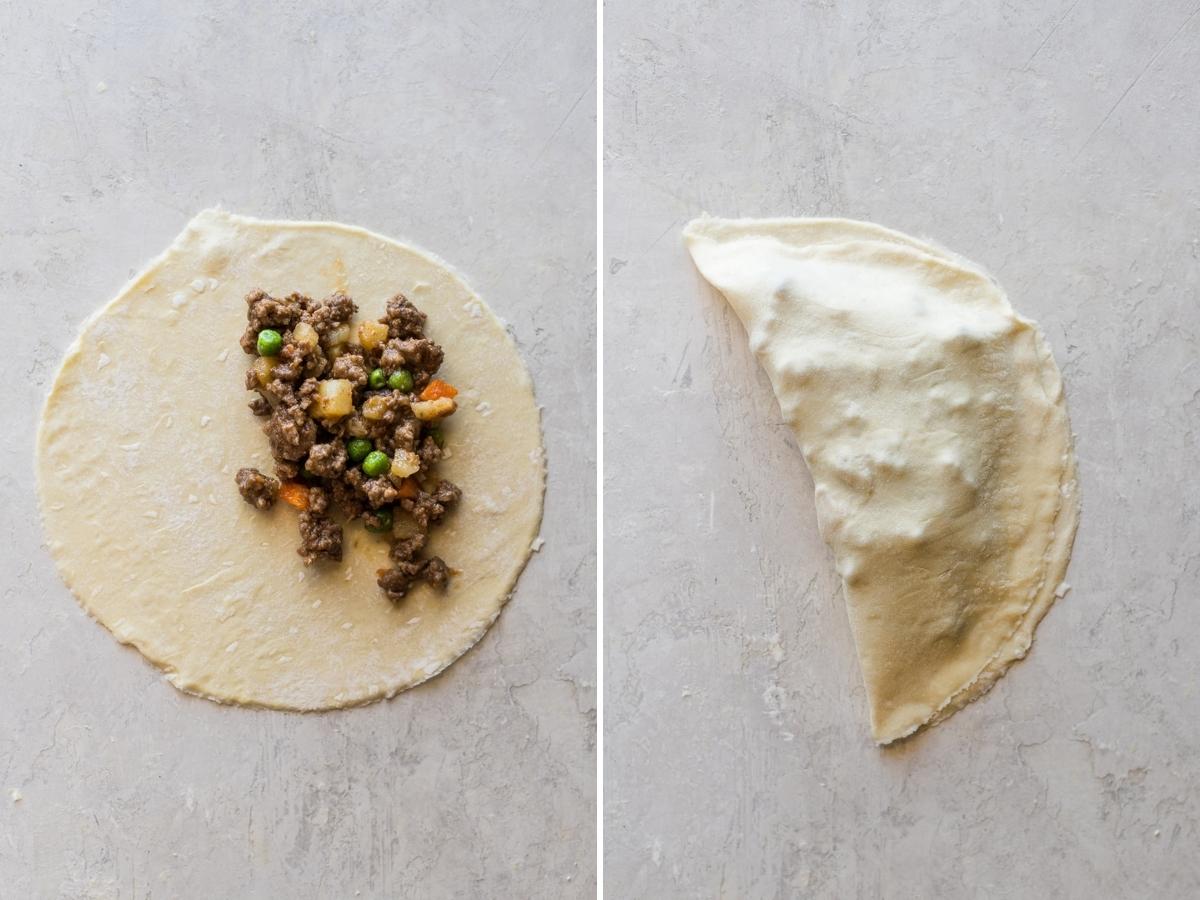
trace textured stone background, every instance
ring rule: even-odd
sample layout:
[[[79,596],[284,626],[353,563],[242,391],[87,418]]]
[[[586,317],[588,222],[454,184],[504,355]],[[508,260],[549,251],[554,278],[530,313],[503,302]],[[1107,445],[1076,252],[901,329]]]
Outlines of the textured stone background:
[[[302,3],[108,4],[63,0],[0,4],[0,109],[0,207],[3,211],[0,287],[9,344],[0,361],[6,396],[0,408],[0,578],[5,625],[0,631],[0,898],[102,898],[590,897],[594,882],[594,379],[587,361],[594,355],[594,13],[589,3]],[[531,368],[544,416],[550,473],[542,551],[529,564],[511,604],[481,644],[436,681],[389,702],[340,714],[302,716],[225,708],[176,693],[148,664],[84,616],[54,573],[35,518],[31,458],[35,420],[48,383],[79,322],[172,239],[194,212],[215,202],[251,215],[332,218],[414,241],[456,264],[513,329]]]
[[[1164,2],[707,2],[610,0],[606,20],[606,816],[606,884],[612,897],[1182,898],[1200,896],[1200,446],[1200,13],[1195,0]],[[1079,456],[1084,508],[1069,579],[1074,588],[1040,625],[1033,651],[984,699],[907,745],[885,752],[871,745],[854,649],[831,561],[816,532],[809,476],[734,315],[701,283],[680,244],[679,229],[701,210],[720,215],[840,215],[863,218],[936,239],[992,270],[1021,311],[1042,323],[1064,373]]]

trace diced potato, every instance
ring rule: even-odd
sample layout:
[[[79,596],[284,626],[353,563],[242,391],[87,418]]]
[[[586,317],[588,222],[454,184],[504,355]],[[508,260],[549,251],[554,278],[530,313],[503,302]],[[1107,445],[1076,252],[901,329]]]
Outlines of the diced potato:
[[[389,402],[388,395],[375,395],[368,398],[363,404],[362,413],[363,418],[373,421],[377,421],[385,417],[389,407]]]
[[[351,334],[351,326],[347,323],[338,326],[330,331],[326,336],[325,342],[328,347],[339,347],[345,344],[350,340]]]
[[[420,457],[414,452],[397,449],[394,454],[389,475],[396,481],[400,481],[420,471]]]
[[[433,421],[451,415],[457,408],[456,401],[450,397],[441,397],[441,398],[425,401],[414,401],[411,405],[412,410],[417,419],[424,421]]]
[[[314,349],[319,343],[319,336],[316,330],[310,324],[303,322],[299,322],[292,330],[292,339],[295,343],[303,345]]]
[[[388,325],[378,322],[369,321],[359,324],[358,329],[359,342],[367,351],[373,351],[388,339]]]
[[[335,420],[350,414],[353,410],[353,385],[349,380],[341,379],[327,379],[319,382],[317,393],[310,408],[310,416],[326,420]]]
[[[264,357],[260,356],[255,359],[251,367],[260,386],[266,388],[271,379],[272,373],[278,362],[278,357]]]
[[[345,424],[346,432],[352,437],[365,437],[369,434],[367,423],[360,414],[354,414],[349,418]]]

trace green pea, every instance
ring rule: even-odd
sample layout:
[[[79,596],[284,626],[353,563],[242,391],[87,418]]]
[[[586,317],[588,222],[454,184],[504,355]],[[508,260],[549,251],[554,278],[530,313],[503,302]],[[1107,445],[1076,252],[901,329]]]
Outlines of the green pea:
[[[370,372],[368,379],[368,384],[370,388],[375,390],[382,389],[387,382],[387,376],[383,369],[376,368]]]
[[[412,390],[414,386],[414,380],[412,374],[406,370],[402,369],[395,372],[390,375],[387,382],[388,386],[394,390],[398,390],[408,392]]]
[[[369,532],[376,533],[385,533],[391,531],[393,524],[393,513],[391,508],[383,508],[375,511],[374,515],[378,521],[378,525],[374,525],[367,524],[366,528]]]
[[[278,331],[271,329],[264,329],[259,332],[257,339],[257,351],[260,356],[269,357],[278,355],[282,348],[283,344],[283,339],[281,335]]]
[[[380,476],[388,472],[391,466],[391,460],[385,453],[376,450],[368,453],[362,463],[362,470],[368,475],[373,477]]]
[[[347,442],[347,452],[349,457],[352,462],[357,463],[362,462],[373,449],[373,445],[370,440],[363,438],[354,438]]]
[[[434,428],[430,430],[429,435],[434,441],[436,445],[440,449],[444,448],[445,444],[445,438],[441,428]]]

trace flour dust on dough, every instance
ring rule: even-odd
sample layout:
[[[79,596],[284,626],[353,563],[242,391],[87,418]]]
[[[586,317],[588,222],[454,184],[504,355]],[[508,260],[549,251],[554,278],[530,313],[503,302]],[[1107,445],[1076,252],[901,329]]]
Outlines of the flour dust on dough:
[[[983,694],[1030,646],[1034,629],[1051,604],[1067,567],[1078,514],[1075,466],[1060,374],[1037,326],[1014,312],[1001,288],[977,266],[941,248],[868,223],[814,219],[724,220],[704,217],[689,224],[684,237],[701,275],[725,296],[743,323],[813,476],[819,526],[837,561],[866,690],[874,739],[883,745],[941,720]]]
[[[168,249],[87,322],[63,361],[45,406],[38,436],[38,484],[48,543],[62,575],[86,609],[121,641],[136,646],[177,688],[223,702],[298,710],[341,708],[391,696],[439,673],[473,645],[496,619],[529,555],[541,519],[544,473],[539,412],[525,366],[504,327],[458,275],[428,254],[364,230],[326,222],[271,222],[209,210],[198,215]],[[344,562],[305,568],[297,554],[296,513],[282,502],[265,514],[242,501],[233,478],[242,465],[270,466],[271,456],[243,383],[246,360],[237,343],[245,325],[244,295],[254,287],[282,296],[294,291],[318,298],[343,290],[359,305],[358,321],[382,316],[386,299],[401,291],[428,315],[427,334],[446,348],[445,378],[460,388],[460,410],[444,427],[451,454],[438,471],[463,489],[463,501],[431,537],[430,550],[457,570],[445,595],[422,584],[396,606],[376,586],[376,570],[387,565],[387,543],[356,525],[347,526]]]

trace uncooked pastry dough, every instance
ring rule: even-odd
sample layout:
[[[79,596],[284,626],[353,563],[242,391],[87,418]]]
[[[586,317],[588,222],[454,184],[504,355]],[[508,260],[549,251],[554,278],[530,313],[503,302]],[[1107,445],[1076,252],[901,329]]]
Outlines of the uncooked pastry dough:
[[[366,231],[331,223],[260,221],[210,209],[198,215],[168,249],[89,321],[67,353],[43,412],[38,442],[38,481],[48,542],[65,580],[86,608],[122,642],[133,644],[183,690],[221,701],[302,711],[342,707],[390,696],[436,675],[473,645],[495,620],[530,553],[541,517],[544,471],[539,414],[524,364],[502,324],[456,274],[427,254]],[[237,344],[246,322],[244,296],[253,287],[279,295],[296,291],[318,298],[343,289],[359,304],[358,320],[380,317],[388,297],[401,290],[429,316],[427,333],[446,348],[445,377],[461,389],[459,412],[444,425],[452,455],[438,469],[463,489],[463,501],[431,536],[431,549],[457,571],[445,596],[421,584],[398,606],[389,602],[376,585],[376,570],[386,565],[386,543],[357,525],[347,526],[345,562],[305,568],[297,554],[296,513],[282,502],[265,514],[241,500],[232,476],[244,464],[270,469],[270,454],[243,383],[247,360]]]
[[[1000,287],[978,267],[948,251],[872,224],[838,220],[726,220],[702,218],[686,227],[686,242],[702,275],[727,298],[746,328],[751,346],[764,367],[813,477],[819,526],[836,557],[869,702],[873,737],[883,745],[945,718],[986,691],[1030,646],[1034,629],[1053,601],[1068,562],[1078,511],[1074,463],[1061,379],[1046,342],[1033,322],[1015,313]]]

